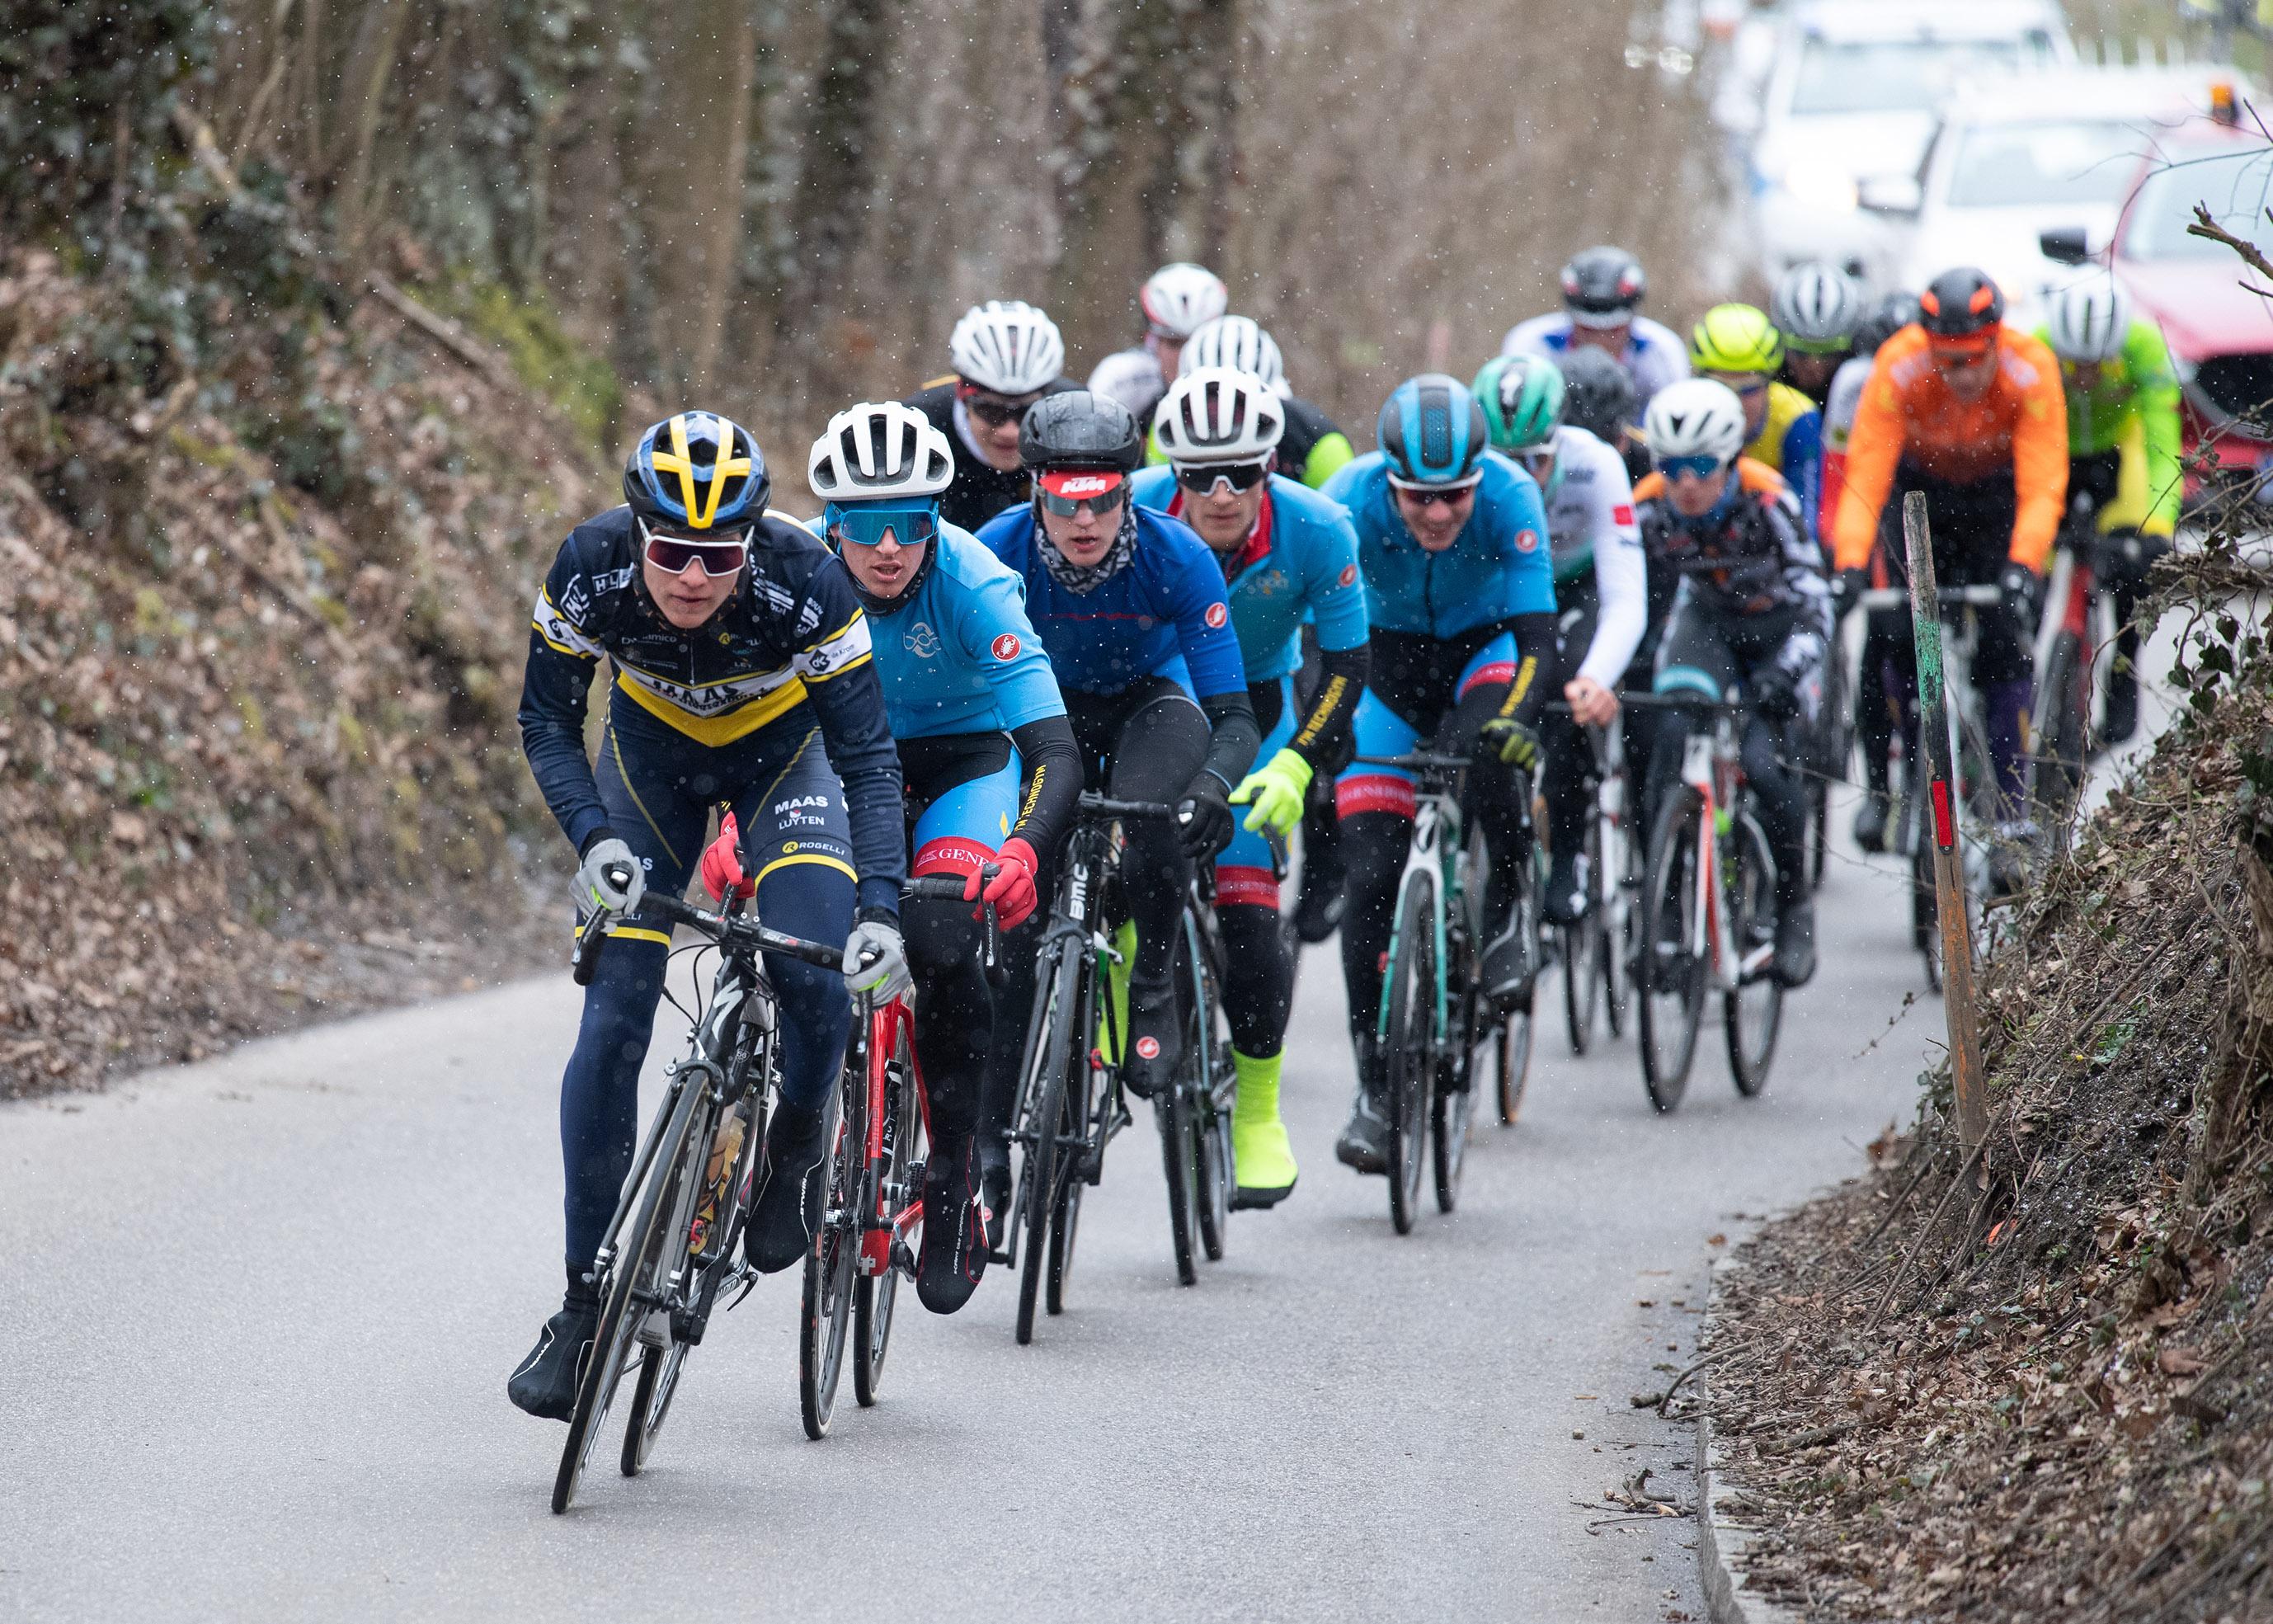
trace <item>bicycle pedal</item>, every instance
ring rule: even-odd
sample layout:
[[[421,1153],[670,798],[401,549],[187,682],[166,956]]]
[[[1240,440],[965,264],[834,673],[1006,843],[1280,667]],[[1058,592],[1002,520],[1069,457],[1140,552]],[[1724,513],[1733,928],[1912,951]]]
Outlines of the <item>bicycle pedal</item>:
[[[890,1249],[890,1267],[907,1277],[912,1278],[916,1274],[918,1266],[915,1252],[904,1238],[895,1236]]]
[[[660,1350],[667,1346],[670,1330],[668,1317],[651,1311],[642,1320],[636,1335],[637,1343],[643,1348]]]

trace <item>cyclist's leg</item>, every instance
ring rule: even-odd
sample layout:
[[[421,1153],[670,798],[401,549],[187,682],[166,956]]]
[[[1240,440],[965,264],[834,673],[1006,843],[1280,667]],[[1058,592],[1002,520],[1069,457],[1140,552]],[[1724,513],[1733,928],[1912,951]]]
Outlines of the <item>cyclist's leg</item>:
[[[1327,762],[1313,779],[1305,800],[1301,840],[1302,859],[1294,921],[1297,935],[1303,943],[1321,942],[1332,934],[1340,916],[1345,866],[1332,779],[1341,763]],[[1304,665],[1294,684],[1301,712],[1308,714],[1320,679],[1320,659],[1315,628],[1306,626],[1303,632]],[[1269,759],[1258,754],[1258,762]]]
[[[2133,736],[2137,727],[2137,660],[2141,630],[2134,619],[2153,563],[2170,549],[2167,534],[2145,534],[2142,527],[2151,525],[2156,492],[2151,489],[2142,428],[2134,421],[2116,448],[2071,461],[2070,491],[2089,490],[2097,500],[2100,542],[2097,557],[2099,583],[2108,594],[2116,628],[2112,658],[2107,661],[2104,738],[2108,743],[2120,742]]]
[[[1504,705],[1517,668],[1517,652],[1512,635],[1503,633],[1486,643],[1466,660],[1455,683],[1453,705],[1437,727],[1437,748],[1474,757],[1463,798],[1463,816],[1483,833],[1489,869],[1484,894],[1482,977],[1487,995],[1503,1007],[1521,996],[1534,968],[1532,938],[1516,908],[1533,860],[1528,776],[1513,773],[1482,749],[1477,738],[1482,728]]]
[[[1123,1086],[1147,1098],[1167,1084],[1180,1058],[1181,1035],[1175,1014],[1169,965],[1191,870],[1174,822],[1143,818],[1126,824],[1121,881],[1136,930],[1136,949],[1129,973],[1129,1044],[1122,1069]],[[1127,693],[1106,770],[1107,793],[1118,800],[1175,803],[1204,763],[1211,733],[1205,716],[1180,683],[1163,677],[1136,685]]]
[[[1812,726],[1822,705],[1820,666],[1806,673],[1797,686],[1801,714],[1789,724],[1778,724],[1752,712],[1746,715],[1741,738],[1743,767],[1777,868],[1776,900],[1780,914],[1804,902],[1809,894],[1804,858],[1807,809],[1805,785],[1802,774],[1792,766],[1785,742]],[[1790,621],[1789,615],[1763,616],[1761,626],[1743,628],[1737,650],[1744,680],[1748,686],[1755,673],[1776,659]]]
[[[1594,798],[1594,750],[1581,726],[1566,712],[1549,709],[1542,717],[1541,730],[1543,757],[1541,788],[1546,805],[1551,872],[1541,902],[1542,914],[1551,923],[1574,923],[1585,911],[1588,878],[1580,872],[1587,823]],[[1561,589],[1565,607],[1558,624],[1558,659],[1549,690],[1549,698],[1559,700],[1563,686],[1575,676],[1595,633],[1596,606],[1589,583],[1573,583]]]
[[[1232,1124],[1234,1168],[1241,1198],[1246,1205],[1270,1205],[1292,1190],[1297,1171],[1279,1105],[1283,1040],[1290,1010],[1294,975],[1293,958],[1280,921],[1279,876],[1284,867],[1284,847],[1268,830],[1247,830],[1242,811],[1233,838],[1215,861],[1215,913],[1226,950],[1224,997],[1239,1083]],[[1299,717],[1289,678],[1249,690],[1265,735],[1256,759],[1266,762],[1292,738]]]
[[[1996,780],[1999,823],[2013,824],[2015,834],[2026,816],[2025,719],[2031,706],[2035,626],[2023,624],[2015,606],[2000,603],[1977,610],[1973,677],[1982,698],[1986,743]],[[1997,583],[2007,555],[2017,500],[2013,477],[2009,470],[1963,485],[1924,480],[1933,531],[1936,571],[1941,587]]]
[[[1337,776],[1336,794],[1347,866],[1341,945],[1347,1019],[1354,1047],[1360,1083],[1349,1122],[1336,1145],[1338,1159],[1362,1172],[1379,1173],[1386,1168],[1385,1074],[1376,1046],[1384,965],[1392,929],[1397,891],[1410,843],[1415,802],[1412,774],[1354,761]],[[1355,710],[1353,723],[1354,756],[1394,756],[1414,750],[1421,732],[1369,683]],[[1418,688],[1425,658],[1409,646],[1422,641],[1376,632],[1372,640],[1377,674],[1399,684],[1391,693]]]

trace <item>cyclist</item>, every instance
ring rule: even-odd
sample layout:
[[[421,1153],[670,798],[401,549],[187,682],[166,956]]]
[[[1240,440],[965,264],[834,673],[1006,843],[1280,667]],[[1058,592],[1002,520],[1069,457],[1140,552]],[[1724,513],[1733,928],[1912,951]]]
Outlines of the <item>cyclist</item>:
[[[1278,470],[1315,491],[1356,455],[1347,437],[1318,406],[1294,395],[1285,378],[1282,353],[1272,336],[1250,318],[1231,315],[1218,318],[1197,329],[1180,355],[1180,372],[1206,367],[1227,367],[1257,376],[1280,397],[1287,423],[1276,453]],[[1165,460],[1155,444],[1151,460],[1156,462]]]
[[[905,822],[913,875],[964,876],[966,901],[994,905],[1001,929],[1014,929],[1035,911],[1046,863],[1069,827],[1083,782],[1079,757],[1049,661],[1024,611],[1024,583],[968,532],[937,519],[938,498],[952,479],[952,458],[945,436],[900,402],[868,402],[838,412],[811,451],[808,484],[827,508],[809,526],[843,557],[872,627],[874,658],[906,782]],[[916,899],[904,905],[904,933],[914,983],[915,1045],[926,1086],[929,1141],[918,1293],[929,1310],[953,1313],[967,1300],[986,1267],[987,1216],[1008,1207],[1007,1147],[976,1135],[995,1013],[976,910],[947,901]],[[731,831],[706,856],[705,873],[734,876]]]
[[[1565,385],[1565,421],[1587,432],[1618,451],[1632,480],[1639,478],[1651,470],[1647,451],[1639,433],[1640,401],[1629,373],[1613,359],[1598,350],[1580,348],[1568,350],[1557,359]]]
[[[2136,732],[2138,688],[2135,666],[2141,632],[2134,619],[2152,563],[2169,551],[2182,499],[2180,387],[2163,335],[2153,320],[2135,316],[2128,294],[2111,278],[2071,285],[2051,297],[2046,324],[2037,332],[2060,361],[2069,422],[2069,497],[2089,492],[2097,514],[2100,577],[2112,594],[2117,626],[2116,658],[2108,672],[2103,738],[2109,744],[2127,741]]]
[[[1854,352],[1854,331],[1865,312],[1860,286],[1845,271],[1827,262],[1813,261],[1794,266],[1779,281],[1771,298],[1770,315],[1786,346],[1782,380],[1808,397],[1819,409],[1826,406],[1835,374]]]
[[[1239,1084],[1232,1125],[1238,1205],[1267,1207],[1292,1192],[1297,1170],[1278,1105],[1294,963],[1279,920],[1279,872],[1315,775],[1337,765],[1368,670],[1367,626],[1355,535],[1343,509],[1272,468],[1287,405],[1257,375],[1227,368],[1184,368],[1159,409],[1153,438],[1170,465],[1144,470],[1133,482],[1136,501],[1188,523],[1210,549],[1226,582],[1252,706],[1264,735],[1256,766],[1233,792],[1232,803],[1249,809],[1215,864],[1215,906],[1227,951],[1224,996]],[[1314,699],[1298,708],[1294,680],[1302,663],[1301,627],[1306,617],[1315,620],[1323,670]],[[1201,350],[1197,336],[1184,353],[1189,361]]]
[[[1059,328],[1043,311],[1022,302],[995,300],[970,308],[957,323],[949,341],[954,374],[928,383],[905,402],[948,437],[956,460],[956,477],[939,502],[941,520],[973,532],[996,514],[1024,500],[1028,482],[1018,459],[1019,426],[1026,412],[1044,395],[1076,387],[1060,375],[1066,356]]]
[[[1879,350],[1857,414],[1834,536],[1840,599],[1848,604],[1864,589],[1884,515],[1899,515],[1897,497],[1915,489],[1926,496],[1938,581],[1946,587],[1996,582],[2003,601],[1978,613],[1974,670],[1984,697],[1988,746],[2002,801],[1992,855],[1993,882],[2002,890],[2017,884],[2038,831],[2027,815],[2023,726],[2032,700],[2033,649],[2044,572],[2065,509],[2067,472],[2067,416],[2058,362],[2041,341],[2003,324],[2003,296],[1984,272],[1962,267],[1940,274],[1920,297],[1921,321],[1891,336]],[[1907,620],[1887,648],[1904,700],[1915,698],[1916,677]],[[1888,517],[1887,552],[1894,560],[1903,556],[1897,517]]]
[[[1797,504],[1778,474],[1741,454],[1747,433],[1746,409],[1732,390],[1713,380],[1697,379],[1669,387],[1651,402],[1644,425],[1657,470],[1636,490],[1646,547],[1681,574],[1657,655],[1655,692],[1719,701],[1737,686],[1749,708],[1742,734],[1743,763],[1776,866],[1774,972],[1782,985],[1797,988],[1812,977],[1815,966],[1813,917],[1804,865],[1805,793],[1798,777],[1782,760],[1783,734],[1793,724],[1812,724],[1821,705],[1823,666],[1833,622],[1818,544],[1801,524]],[[1677,709],[1659,728],[1649,774],[1647,828],[1680,774],[1689,717]]]
[[[1349,510],[1357,532],[1370,631],[1370,672],[1353,725],[1359,756],[1397,756],[1427,745],[1474,758],[1465,790],[1467,811],[1484,835],[1491,863],[1484,902],[1483,993],[1502,1010],[1527,991],[1534,966],[1519,908],[1519,877],[1532,860],[1527,773],[1539,763],[1538,720],[1555,655],[1554,597],[1545,511],[1532,477],[1490,448],[1483,409],[1457,378],[1429,372],[1403,382],[1384,404],[1377,424],[1377,450],[1348,464],[1324,492]],[[1386,1169],[1385,1058],[1374,1047],[1384,959],[1415,807],[1413,777],[1403,771],[1354,763],[1337,777],[1347,861],[1341,957],[1361,1086],[1336,1156],[1363,1173]]]
[[[1751,305],[1727,303],[1709,310],[1692,330],[1689,359],[1697,374],[1722,382],[1740,398],[1746,412],[1746,456],[1778,472],[1799,500],[1808,535],[1816,535],[1819,497],[1822,434],[1820,412],[1806,394],[1774,380],[1785,357],[1782,335],[1766,313]]]
[[[766,972],[780,996],[780,1101],[768,1125],[761,1183],[744,1234],[748,1262],[764,1273],[788,1267],[808,1250],[817,1224],[824,1120],[850,1026],[849,990],[889,996],[908,980],[896,912],[906,864],[898,824],[902,786],[865,616],[844,568],[797,524],[768,512],[769,472],[748,432],[715,413],[681,412],[641,434],[624,469],[625,504],[577,525],[564,543],[536,601],[520,716],[525,752],[545,801],[579,857],[577,905],[626,916],[601,951],[562,1086],[560,1120],[566,1175],[566,1298],[507,1384],[514,1403],[536,1416],[566,1418],[598,1310],[590,1268],[634,1156],[638,1079],[663,984],[670,932],[637,912],[647,889],[675,896],[686,887],[715,804],[733,802],[761,911],[774,927],[801,937],[845,944],[843,975],[769,954]],[[584,743],[589,688],[604,655],[616,668],[596,774]]]
[[[1182,1051],[1169,970],[1174,936],[1194,861],[1212,859],[1233,835],[1230,795],[1249,770],[1261,735],[1248,694],[1222,571],[1204,544],[1184,523],[1129,501],[1129,478],[1144,457],[1144,431],[1120,403],[1084,390],[1052,397],[1028,417],[1020,449],[1036,485],[1032,505],[998,515],[979,539],[1025,579],[1029,613],[1056,671],[1085,769],[1114,798],[1178,804],[1182,826],[1136,819],[1127,827],[1128,860],[1121,870],[1138,940],[1128,976],[1129,1041],[1121,1076],[1129,1092],[1149,1098],[1171,1079]],[[1026,990],[1005,1007],[1024,1011],[1030,1003],[1039,919],[1008,945],[1009,961]],[[989,1105],[1007,1109],[1015,1088],[1017,1041],[996,1043],[996,1064],[1004,1077]]]
[[[1584,832],[1593,798],[1594,758],[1582,726],[1607,726],[1619,712],[1616,688],[1625,677],[1647,624],[1647,570],[1624,460],[1593,434],[1564,422],[1564,384],[1556,365],[1534,355],[1494,357],[1482,366],[1471,387],[1483,411],[1492,445],[1528,472],[1542,491],[1550,542],[1557,617],[1559,681],[1571,714],[1551,714],[1543,721],[1542,792],[1547,806],[1551,868],[1542,898],[1542,914],[1553,924],[1574,924],[1586,912],[1590,880],[1584,868]]]
[[[1501,354],[1537,353],[1556,360],[1583,349],[1596,349],[1621,364],[1643,402],[1669,383],[1688,375],[1689,368],[1677,336],[1665,327],[1637,312],[1647,293],[1647,279],[1639,260],[1620,247],[1599,246],[1581,252],[1562,268],[1560,282],[1564,301],[1564,312],[1536,317],[1511,329],[1502,341]]]
[[[1140,425],[1147,423],[1178,372],[1182,348],[1200,327],[1227,312],[1229,291],[1219,277],[1199,265],[1176,261],[1158,269],[1139,291],[1139,304],[1147,328],[1139,345],[1108,356],[1093,369],[1086,384],[1090,391],[1119,401]]]

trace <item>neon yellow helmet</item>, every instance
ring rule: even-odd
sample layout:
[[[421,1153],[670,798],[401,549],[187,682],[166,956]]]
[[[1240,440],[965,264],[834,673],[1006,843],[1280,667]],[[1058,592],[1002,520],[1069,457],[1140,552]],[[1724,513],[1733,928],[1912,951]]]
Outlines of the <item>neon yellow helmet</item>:
[[[1692,329],[1689,356],[1693,369],[1699,372],[1773,375],[1779,370],[1785,352],[1782,335],[1767,313],[1750,304],[1725,304],[1711,308]]]

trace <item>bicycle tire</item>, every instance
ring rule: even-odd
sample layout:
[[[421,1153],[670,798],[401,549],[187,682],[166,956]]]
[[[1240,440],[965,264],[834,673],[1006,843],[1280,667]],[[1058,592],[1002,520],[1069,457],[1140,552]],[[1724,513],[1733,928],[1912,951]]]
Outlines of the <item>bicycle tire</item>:
[[[1784,989],[1774,977],[1772,959],[1763,973],[1723,994],[1723,1023],[1729,1062],[1735,1087],[1743,1097],[1757,1097],[1767,1083],[1780,1029]],[[1752,814],[1745,811],[1732,823],[1730,835],[1737,882],[1728,888],[1735,905],[1727,931],[1737,951],[1748,957],[1756,922],[1765,918],[1772,938],[1775,913],[1774,859],[1766,836]]]
[[[1408,874],[1403,886],[1388,971],[1388,1021],[1382,1050],[1386,1065],[1390,1141],[1388,1165],[1391,1216],[1397,1234],[1410,1234],[1418,1214],[1422,1172],[1427,1153],[1435,1051],[1437,926],[1434,876],[1417,868]]]
[[[1430,1117],[1430,1145],[1435,1198],[1438,1212],[1448,1215],[1456,1209],[1474,1111],[1476,1051],[1485,1038],[1484,1013],[1472,973],[1462,976],[1469,989],[1464,996],[1459,1030],[1462,1037],[1450,1084],[1435,1088]]]
[[[2065,629],[2056,635],[2036,688],[2044,724],[2036,731],[2031,798],[2038,822],[2059,851],[2066,848],[2074,808],[2084,779],[2089,746],[2090,675],[2083,662],[2081,638]]]
[[[1604,916],[1594,876],[1599,873],[1602,861],[1602,838],[1599,825],[1590,819],[1585,838],[1589,893],[1585,914],[1578,923],[1561,928],[1564,996],[1566,1032],[1573,1056],[1587,1054],[1602,999],[1602,957],[1598,944],[1604,929]]]
[[[669,1341],[661,1348],[645,1345],[619,1459],[619,1473],[627,1477],[639,1475],[664,1424],[693,1343],[682,1334],[674,1313]],[[696,1264],[691,1250],[678,1248],[682,1267],[689,1267],[692,1281],[686,1297],[706,1314],[715,1297],[719,1275],[730,1266],[731,1240],[707,1266]],[[709,1146],[723,1124],[726,1112],[706,1103],[697,1116],[690,1143],[695,1146]],[[738,1175],[751,1149],[746,1139],[744,1154],[733,1170]],[[730,1222],[716,1232],[731,1238],[732,1232]],[[723,1220],[731,1220],[734,1214],[731,1202]]]
[[[1942,957],[1939,920],[1939,898],[1933,868],[1933,838],[1924,819],[1912,851],[1911,877],[1913,944],[1921,956],[1929,990],[1939,995],[1943,989]]]
[[[1186,1048],[1181,1085],[1189,1088],[1192,1152],[1197,1198],[1195,1214],[1203,1254],[1208,1261],[1220,1261],[1226,1252],[1233,1180],[1227,1103],[1218,1096],[1227,1061],[1218,1039],[1221,1025],[1216,977],[1200,917],[1189,907],[1182,916],[1182,941],[1176,974],[1180,986],[1189,981],[1192,1004],[1184,1024]]]
[[[1631,972],[1637,949],[1636,921],[1639,914],[1641,875],[1634,870],[1633,854],[1637,847],[1622,816],[1617,840],[1622,870],[1617,879],[1603,885],[1600,899],[1611,911],[1601,939],[1607,961],[1605,967],[1605,1021],[1611,1037],[1624,1036],[1633,991]]]
[[[654,1275],[660,1264],[671,1209],[675,1206],[698,1109],[706,1091],[692,1082],[681,1082],[669,1126],[656,1149],[631,1229],[631,1244],[618,1249],[619,1264],[610,1268],[589,1361],[581,1377],[551,1495],[554,1514],[565,1514],[580,1484],[648,1310],[633,1312],[634,1291],[651,1295]]]
[[[1044,1302],[1047,1313],[1054,1317],[1063,1312],[1077,1244],[1079,1218],[1087,1180],[1068,1166],[1054,1200],[1050,1220]]]
[[[1646,874],[1636,978],[1637,1034],[1645,1086],[1653,1106],[1662,1115],[1677,1109],[1684,1093],[1702,1023],[1705,966],[1688,951],[1697,921],[1697,850],[1701,834],[1702,802],[1695,791],[1684,786],[1669,796],[1660,818]],[[1670,952],[1667,952],[1669,923],[1677,935]]]
[[[1094,1064],[1091,1051],[1077,1043],[1070,1058],[1063,1094],[1061,1135],[1054,1175],[1059,1188],[1052,1201],[1047,1272],[1043,1294],[1046,1312],[1054,1317],[1063,1312],[1074,1263],[1084,1187],[1101,1182],[1103,1148],[1111,1135],[1121,1100],[1102,1064]],[[1100,1030],[1103,971],[1094,966],[1082,989],[1077,1032],[1092,1033]]]
[[[1809,793],[1809,814],[1811,827],[1804,860],[1807,866],[1806,883],[1809,891],[1819,891],[1827,875],[1830,854],[1829,780],[1819,777],[1811,783]]]
[[[896,1203],[919,1189],[924,1150],[924,1124],[918,1095],[910,1019],[896,1020],[893,1049],[887,1058],[886,1099],[890,1115],[884,1140],[885,1162],[875,1180],[877,1219],[889,1223]],[[854,1388],[857,1404],[865,1409],[876,1404],[888,1355],[903,1271],[896,1255],[879,1274],[860,1275],[853,1301]],[[921,1225],[913,1233],[919,1250]]]
[[[1080,995],[1084,956],[1078,947],[1069,951],[1061,940],[1046,968],[1043,996],[1047,1001],[1039,1016],[1025,1096],[1029,1102],[1026,1146],[1015,1205],[1026,1226],[1019,1282],[1015,1335],[1019,1345],[1030,1345],[1045,1274],[1052,1267],[1049,1237],[1063,1163],[1059,1140],[1066,1135],[1068,1094],[1075,1035],[1084,1012]]]
[[[809,1440],[824,1440],[831,1425],[850,1331],[859,1246],[857,1204],[865,1163],[866,1041],[849,1043],[840,1079],[838,1116],[828,1159],[821,1229],[805,1258],[801,1282],[799,1381],[800,1418]]]

